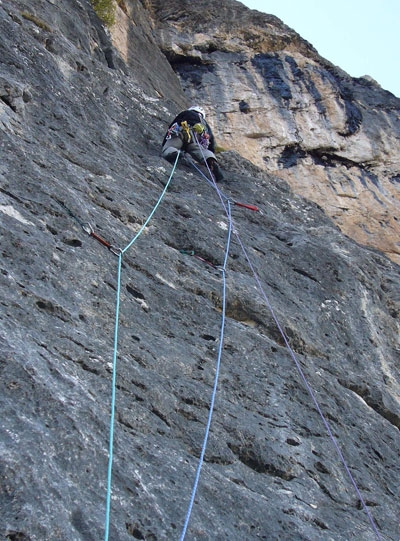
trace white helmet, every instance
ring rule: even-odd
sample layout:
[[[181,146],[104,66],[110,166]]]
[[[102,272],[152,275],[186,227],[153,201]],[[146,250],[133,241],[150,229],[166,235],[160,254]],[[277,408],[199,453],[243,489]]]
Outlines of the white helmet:
[[[206,114],[205,115],[205,110],[200,106],[196,105],[189,107],[189,110],[193,110],[199,113],[205,118]]]

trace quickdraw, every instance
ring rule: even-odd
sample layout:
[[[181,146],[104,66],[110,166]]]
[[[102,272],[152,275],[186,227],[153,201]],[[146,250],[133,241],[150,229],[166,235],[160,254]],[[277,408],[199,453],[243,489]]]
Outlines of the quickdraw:
[[[117,256],[118,256],[122,253],[121,249],[114,246],[110,243],[95,233],[93,229],[89,223],[86,223],[82,228],[88,235],[92,237],[105,247],[112,253]]]
[[[193,250],[188,251],[184,250],[179,250],[180,253],[186,255],[192,256],[210,266],[216,269],[220,269],[221,267],[216,265],[213,263],[196,254]]]
[[[110,252],[117,256],[118,256],[122,253],[121,249],[114,246],[110,243],[95,233],[90,223],[86,222],[86,223],[81,220],[62,202],[56,199],[57,203],[80,225],[83,231],[87,234],[92,237],[105,247],[110,250]]]
[[[233,204],[239,207],[245,208],[251,210],[251,211],[260,212],[260,210],[257,206],[249,204],[242,203],[234,201]]]
[[[191,135],[191,131],[190,127],[187,122],[188,121],[185,121],[181,122],[181,131],[182,129],[184,139],[186,143],[190,143],[191,141],[192,136]]]
[[[166,141],[167,140],[171,139],[172,135],[176,135],[176,137],[179,133],[180,129],[177,123],[175,122],[168,130],[166,137]]]

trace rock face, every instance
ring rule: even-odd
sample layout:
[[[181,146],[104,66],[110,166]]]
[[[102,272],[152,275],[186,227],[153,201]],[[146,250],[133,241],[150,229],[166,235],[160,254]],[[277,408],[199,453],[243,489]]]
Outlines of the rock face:
[[[319,56],[313,47],[274,17],[248,10],[237,2],[204,0],[193,3],[177,1],[165,2],[159,1],[151,2],[162,48],[181,80],[188,99],[203,102],[219,131],[221,146],[233,149],[262,168],[287,181],[296,192],[316,202],[324,208],[344,233],[361,243],[381,250],[399,264],[400,260],[399,188],[400,172],[399,144],[400,138],[400,100],[367,78],[354,79]]]
[[[13,541],[86,541],[103,539],[104,533],[118,258],[86,231],[121,249],[128,245],[152,211],[172,170],[160,157],[160,142],[170,119],[187,102],[188,82],[184,91],[158,44],[189,12],[193,21],[202,3],[181,2],[181,11],[153,2],[120,2],[113,44],[87,0],[2,0],[0,7],[0,185],[2,310],[0,324],[1,417],[0,538]],[[233,205],[234,234],[227,263],[227,313],[218,390],[205,459],[186,539],[360,540],[398,540],[400,460],[399,267],[384,254],[360,245],[344,235],[320,206],[294,193],[286,182],[231,151],[221,153],[221,163],[231,182],[220,187],[230,200],[258,205],[260,213]],[[138,240],[122,257],[110,534],[110,541],[179,539],[183,527],[203,441],[220,343],[223,262],[229,223],[217,193],[196,171],[181,163],[157,211]],[[375,531],[342,464],[272,315],[271,306],[348,466],[375,525]],[[267,30],[296,56],[318,60],[315,50],[272,17]],[[245,17],[256,17],[236,2],[221,2],[221,13],[235,32]],[[216,136],[225,122],[253,114],[255,104],[247,94],[237,97],[250,104],[250,112],[224,112],[224,123],[214,117]],[[268,36],[261,34],[259,55],[266,55]],[[210,29],[206,10],[200,31]],[[297,167],[306,166],[301,147]],[[388,130],[386,140],[396,137]]]

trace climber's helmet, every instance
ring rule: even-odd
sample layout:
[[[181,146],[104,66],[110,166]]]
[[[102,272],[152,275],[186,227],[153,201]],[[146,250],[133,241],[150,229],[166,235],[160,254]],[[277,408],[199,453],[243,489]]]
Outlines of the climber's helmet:
[[[189,110],[192,110],[197,112],[201,114],[204,119],[206,115],[205,113],[205,110],[200,106],[196,105],[189,107]]]

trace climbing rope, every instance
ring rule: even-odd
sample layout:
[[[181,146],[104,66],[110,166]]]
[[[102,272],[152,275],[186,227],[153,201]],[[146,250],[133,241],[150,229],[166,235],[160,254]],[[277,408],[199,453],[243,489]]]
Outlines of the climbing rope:
[[[378,540],[383,541],[379,531],[354,478],[312,388],[307,379],[269,300],[241,239],[233,224],[231,213],[231,204],[254,211],[259,211],[258,206],[232,201],[218,188],[204,155],[203,148],[197,139],[197,135],[193,133],[194,138],[200,148],[211,179],[207,177],[199,167],[190,159],[191,164],[216,191],[228,219],[228,231],[225,250],[224,261],[222,267],[217,267],[194,253],[181,250],[181,253],[192,255],[212,266],[222,271],[222,310],[218,353],[213,387],[203,442],[189,504],[180,540],[184,540],[189,523],[204,461],[214,409],[220,371],[226,320],[226,307],[227,303],[226,286],[226,271],[232,233],[233,232],[241,248],[243,254],[252,272],[260,292],[268,308],[310,397],[322,421],[339,458],[353,486],[375,534]],[[180,154],[179,150],[168,180],[158,200],[141,228],[123,250],[117,248],[97,234],[89,223],[83,221],[76,215],[62,202],[56,199],[57,203],[80,225],[85,233],[92,237],[118,257],[116,302],[115,315],[110,414],[109,443],[109,452],[107,474],[105,529],[104,541],[108,541],[109,537],[112,486],[112,475],[115,419],[119,318],[120,307],[122,262],[123,256],[137,240],[144,230],[156,211],[165,195],[176,169]]]
[[[111,396],[110,417],[109,442],[109,454],[107,474],[106,506],[105,523],[105,533],[104,540],[108,541],[109,537],[110,515],[111,503],[112,481],[113,452],[114,436],[115,415],[116,393],[117,360],[118,358],[118,341],[119,319],[120,304],[121,284],[121,273],[123,256],[136,241],[142,233],[159,206],[166,192],[175,172],[180,154],[179,150],[176,159],[168,180],[158,200],[144,223],[138,232],[123,250],[119,251],[118,258],[117,285],[115,317],[114,334],[113,362],[112,369],[112,383]]]
[[[325,427],[332,443],[356,493],[367,516],[371,526],[379,541],[383,541],[379,531],[354,478],[339,445],[321,408],[313,390],[307,379],[282,327],[267,296],[259,278],[237,231],[233,226],[232,219],[230,213],[230,201],[219,189],[212,175],[207,163],[201,146],[195,137],[202,154],[208,170],[212,179],[212,184],[209,180],[197,166],[192,162],[193,165],[214,188],[217,192],[222,205],[229,218],[229,231],[233,231],[256,282],[262,296],[281,335],[300,376]],[[183,541],[190,515],[188,512],[183,533],[180,540]],[[199,463],[197,479],[201,465]],[[201,452],[204,457],[205,449]],[[205,438],[203,448],[207,440]],[[208,433],[206,430],[206,435],[208,438]],[[224,270],[226,265],[224,261]],[[216,393],[216,384],[214,386]],[[194,486],[197,487],[197,481]],[[192,498],[194,500],[194,493]]]
[[[378,540],[381,541],[382,539],[374,520],[363,498],[339,445],[321,408],[313,390],[307,379],[295,354],[289,343],[288,339],[277,317],[261,283],[260,279],[254,268],[237,231],[235,230],[235,236],[242,250],[244,256],[253,274],[255,280],[262,296],[280,333],[303,382],[326,429],[330,439],[349,478],[354,488],[363,508],[376,535]]]
[[[233,228],[231,214],[230,203],[228,199],[227,206],[227,215],[229,224],[223,265],[221,269],[223,282],[222,287],[222,308],[221,323],[219,339],[219,346],[217,358],[213,389],[209,409],[208,418],[203,441],[202,448],[196,472],[195,479],[182,533],[180,539],[180,541],[184,540],[189,522],[196,494],[208,441],[209,434],[214,408],[218,384],[223,347],[226,313],[226,269],[230,246],[232,229]]]
[[[222,288],[222,305],[221,322],[219,344],[213,388],[209,409],[208,418],[205,430],[201,452],[199,459],[189,504],[180,540],[183,541],[185,537],[189,523],[196,494],[208,441],[209,434],[214,408],[218,384],[223,347],[226,313],[226,269],[231,240],[231,236],[233,229],[233,224],[231,214],[231,205],[229,199],[224,196],[217,187],[213,176],[204,156],[203,148],[198,141],[195,131],[193,133],[194,138],[201,150],[202,155],[210,176],[211,181],[200,171],[206,179],[216,190],[220,198],[221,203],[224,209],[228,219],[228,231],[224,259],[223,265],[221,269],[223,281]]]
[[[260,209],[256,205],[234,201],[230,200],[225,194],[218,189],[219,193],[219,197],[226,201],[229,200],[231,205],[234,205],[243,208],[256,212],[260,212]],[[196,164],[192,159],[185,158],[190,164],[206,181],[210,185],[215,188],[214,181],[210,181],[210,180],[204,173]],[[211,175],[211,173],[207,163],[208,172],[209,171]],[[225,211],[226,209],[224,205]]]
[[[382,540],[379,532],[354,479],[327,420],[324,415],[312,389],[299,363],[277,318],[242,242],[239,235],[233,225],[231,210],[232,204],[255,211],[259,210],[256,206],[233,202],[221,192],[217,186],[207,163],[204,158],[211,180],[192,162],[192,164],[209,183],[213,186],[217,193],[228,219],[229,224],[223,265],[220,269],[222,273],[222,310],[218,352],[216,364],[216,370],[203,442],[189,504],[180,540],[184,540],[189,523],[204,461],[212,419],[217,391],[220,370],[226,319],[226,307],[227,303],[226,288],[226,271],[232,233],[234,233],[257,284],[262,296],[266,303],[304,384],[319,414],[331,440],[372,526],[378,540]],[[111,503],[114,429],[115,419],[116,387],[118,349],[118,338],[121,284],[122,257],[137,240],[151,219],[161,202],[173,177],[179,158],[180,152],[178,151],[174,165],[167,183],[156,204],[141,228],[125,248],[116,252],[118,256],[117,293],[115,315],[113,360],[109,447],[109,455],[107,475],[107,486],[105,532],[105,541],[109,540],[110,513]],[[111,245],[90,231],[90,235],[110,249]],[[74,218],[78,219],[67,209]],[[83,227],[87,224],[79,223]],[[197,137],[193,136],[197,142]]]

